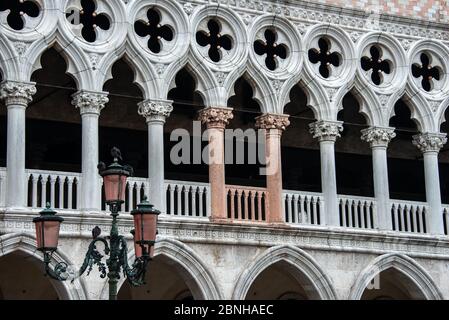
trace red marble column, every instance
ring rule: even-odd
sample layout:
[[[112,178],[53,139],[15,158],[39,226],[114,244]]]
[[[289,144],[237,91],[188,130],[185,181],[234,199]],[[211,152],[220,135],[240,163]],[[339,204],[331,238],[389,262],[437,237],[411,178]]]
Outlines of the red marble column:
[[[266,148],[265,152],[266,160],[266,175],[268,199],[268,213],[266,219],[268,223],[281,223],[285,222],[285,216],[282,203],[282,193],[283,189],[282,182],[281,141],[282,133],[290,123],[287,115],[269,114],[264,114],[256,119],[256,127],[265,130]]]
[[[226,198],[225,177],[224,148],[224,130],[226,126],[233,117],[232,110],[233,109],[220,107],[209,107],[200,111],[199,116],[199,120],[207,126],[209,149],[209,178],[211,190],[211,215],[210,219],[215,221],[227,219],[227,209]]]

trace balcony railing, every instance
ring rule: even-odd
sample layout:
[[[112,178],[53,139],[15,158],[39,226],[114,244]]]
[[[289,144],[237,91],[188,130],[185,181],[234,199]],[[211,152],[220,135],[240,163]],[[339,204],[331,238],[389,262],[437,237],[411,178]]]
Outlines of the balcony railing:
[[[308,224],[317,225],[321,224],[322,219],[321,214],[323,211],[323,199],[321,194],[319,193],[306,192],[285,190],[283,194],[283,200],[285,216],[287,223],[301,224]]]
[[[267,207],[267,191],[263,188],[228,185],[226,187],[228,219],[233,220],[248,221],[259,222],[266,221]]]
[[[38,170],[27,170],[28,188],[28,193],[27,202],[29,207],[36,208],[44,208],[48,202],[54,208],[61,209],[74,210],[78,208],[78,198],[80,183],[80,174],[63,172]]]
[[[448,205],[444,205],[446,206],[443,206],[443,217],[444,229],[445,235],[449,235],[449,207]]]
[[[427,233],[427,214],[429,211],[428,207],[426,203],[409,201],[397,200],[391,200],[391,213],[393,225],[393,230],[398,231],[420,233]]]
[[[27,200],[28,207],[36,209],[44,208],[47,203],[58,210],[79,211],[79,197],[82,180],[80,173],[73,173],[38,170],[27,170],[28,187]],[[210,195],[210,184],[204,183],[165,180],[166,198],[166,215],[177,217],[208,218],[211,214]],[[249,187],[226,185],[227,205],[227,216],[230,221],[265,222],[267,217],[268,193],[265,188]],[[311,225],[323,225],[324,201],[322,193],[283,190],[283,201],[285,220],[288,224]],[[377,204],[374,198],[343,195],[338,195],[340,226],[348,228],[377,229]],[[420,233],[428,233],[428,216],[429,208],[427,203],[401,200],[391,200],[391,220],[394,231]],[[128,181],[126,188],[126,197],[123,209],[124,213],[130,213],[142,199],[144,195],[148,194],[150,183],[149,179],[132,177]],[[0,168],[0,207],[5,207],[6,175],[6,168]],[[449,205],[443,205],[442,218],[445,234],[449,235]],[[107,210],[103,199],[101,205],[102,210]]]
[[[356,197],[352,196],[340,195],[338,198],[339,208],[340,222],[340,226],[345,227],[355,228],[370,229],[375,229],[377,224],[376,203],[375,198],[362,197],[358,196]]]
[[[166,193],[166,201],[167,214],[173,216],[204,217],[210,216],[210,188],[209,184],[194,182],[190,182],[170,181],[165,181]]]

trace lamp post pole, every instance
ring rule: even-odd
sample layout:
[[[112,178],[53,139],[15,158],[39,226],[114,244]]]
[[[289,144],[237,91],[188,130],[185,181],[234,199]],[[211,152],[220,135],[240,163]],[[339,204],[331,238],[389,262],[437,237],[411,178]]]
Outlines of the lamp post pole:
[[[117,284],[119,279],[120,267],[120,263],[118,254],[119,250],[119,235],[117,226],[117,222],[118,210],[121,204],[111,206],[112,225],[110,233],[110,238],[111,250],[110,257],[107,261],[107,263],[109,270],[108,276],[109,280],[109,300],[117,300]]]
[[[93,239],[90,244],[83,263],[76,275],[71,274],[67,264],[63,262],[57,263],[53,270],[50,266],[52,254],[57,250],[60,225],[63,221],[62,217],[56,215],[55,211],[51,210],[48,203],[47,208],[40,212],[40,216],[33,219],[36,229],[37,249],[43,252],[46,273],[52,278],[59,281],[74,280],[85,272],[89,275],[94,265],[97,265],[101,278],[108,277],[109,291],[109,300],[117,300],[117,286],[121,271],[133,286],[140,286],[144,284],[147,265],[151,259],[151,248],[155,243],[158,211],[145,198],[131,213],[134,219],[134,245],[141,250],[135,250],[136,259],[130,267],[128,263],[128,250],[125,238],[118,233],[117,220],[124,199],[127,177],[132,174],[132,168],[128,166],[123,166],[118,163],[121,158],[120,151],[114,147],[111,153],[115,161],[107,167],[101,162],[98,167],[104,181],[106,202],[111,210],[112,223],[109,236],[101,237],[101,229],[97,226],[92,230]],[[97,243],[103,244],[103,252],[98,251]],[[102,260],[104,256],[109,256],[105,264]]]

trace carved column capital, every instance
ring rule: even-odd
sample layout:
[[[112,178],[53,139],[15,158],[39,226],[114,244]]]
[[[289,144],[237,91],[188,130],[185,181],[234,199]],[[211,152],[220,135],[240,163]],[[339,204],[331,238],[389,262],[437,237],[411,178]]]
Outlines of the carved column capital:
[[[212,128],[223,129],[229,124],[229,120],[233,119],[233,114],[231,108],[221,107],[208,107],[199,111],[199,116],[198,118],[202,123],[207,125],[207,128]]]
[[[341,136],[340,134],[343,130],[343,126],[341,121],[333,121],[319,120],[309,125],[310,131],[314,138],[318,138],[319,141],[330,141],[335,142],[337,138]]]
[[[423,153],[432,152],[436,152],[437,154],[447,141],[447,139],[446,134],[440,133],[420,133],[422,134],[414,135],[413,138],[413,144]]]
[[[139,103],[138,106],[138,113],[146,119],[147,123],[155,121],[160,122],[165,122],[165,119],[170,116],[170,115],[173,110],[172,101],[154,100],[146,100]]]
[[[75,107],[80,109],[80,115],[89,114],[94,114],[99,115],[101,111],[105,106],[105,104],[109,102],[108,93],[104,92],[97,92],[82,90],[72,95],[72,103]]]
[[[32,100],[33,95],[38,91],[36,90],[35,83],[20,82],[12,81],[5,81],[0,84],[0,99],[5,101],[5,106],[14,105],[20,105],[26,107]]]
[[[288,120],[289,116],[287,115],[274,114],[266,113],[256,118],[256,127],[260,129],[267,129],[265,130],[275,129],[279,131],[280,132],[284,131],[290,124],[290,121]]]
[[[361,140],[370,143],[371,147],[387,147],[389,143],[396,135],[394,128],[386,127],[371,127],[360,131],[362,132]]]

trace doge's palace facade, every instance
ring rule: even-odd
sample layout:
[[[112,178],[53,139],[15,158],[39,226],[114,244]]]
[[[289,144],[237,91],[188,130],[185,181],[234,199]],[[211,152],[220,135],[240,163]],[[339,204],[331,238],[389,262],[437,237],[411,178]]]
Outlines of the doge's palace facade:
[[[102,299],[107,297],[107,283],[95,270],[71,283],[55,283],[42,276],[42,254],[37,251],[32,220],[47,202],[64,218],[59,249],[53,256],[52,265],[62,261],[79,268],[95,225],[107,234],[111,219],[105,208],[97,165],[101,157],[103,127],[136,128],[145,134],[140,147],[147,154],[142,174],[129,179],[126,204],[119,220],[121,233],[129,235],[133,220],[128,212],[148,193],[150,201],[162,211],[158,228],[158,237],[146,287],[132,288],[122,280],[119,297],[125,299],[449,299],[449,205],[445,204],[446,165],[449,159],[443,152],[446,142],[445,113],[449,103],[449,50],[448,7],[437,1],[422,1],[414,6],[396,2],[367,1],[288,1],[216,0],[212,1],[150,0],[25,0],[0,3],[0,94],[4,131],[5,163],[0,172],[0,299]],[[187,99],[172,93],[187,83],[178,77],[184,71],[193,78],[192,96],[202,103],[194,116],[208,131],[208,141],[217,153],[206,169],[208,181],[198,182],[176,175],[167,180],[167,133],[186,119],[176,105]],[[246,124],[264,131],[266,160],[277,165],[259,185],[228,180],[233,173],[223,162],[225,128],[247,128]],[[39,153],[29,133],[35,122],[57,119],[62,123],[76,123],[80,128],[74,148],[80,155],[79,171],[50,159],[60,153],[44,145],[46,166],[34,166],[32,161]],[[294,148],[315,150],[319,191],[285,186],[295,179],[286,158],[293,158]],[[359,154],[370,159],[363,172],[369,171],[373,195],[358,194],[358,187],[340,192],[353,173],[341,173],[338,153]],[[44,77],[52,78],[58,67],[45,62],[44,53],[52,47],[62,59],[75,89],[68,102],[58,95],[45,91]],[[128,85],[118,84],[120,91],[134,85],[141,94],[125,106],[133,115],[107,113],[120,99],[130,99],[131,93],[115,94],[104,85],[117,78],[116,61],[124,61],[133,75]],[[390,158],[402,158],[417,166],[423,181],[413,183],[413,174],[398,179],[391,176]],[[247,98],[260,107],[245,125],[234,97],[252,91]],[[352,130],[354,121],[341,117],[353,104],[358,106],[355,113],[363,119],[363,129]],[[413,131],[401,131],[400,106],[405,105]],[[300,112],[290,112],[301,99],[314,121],[305,123]],[[422,200],[398,189],[414,184],[423,190]],[[250,90],[238,90],[238,81],[246,81]],[[52,130],[49,141],[65,134]],[[40,105],[46,105],[49,116],[39,112]],[[74,121],[63,112],[70,107]],[[128,116],[141,122],[126,121]]]

